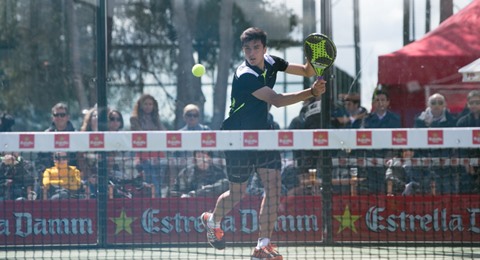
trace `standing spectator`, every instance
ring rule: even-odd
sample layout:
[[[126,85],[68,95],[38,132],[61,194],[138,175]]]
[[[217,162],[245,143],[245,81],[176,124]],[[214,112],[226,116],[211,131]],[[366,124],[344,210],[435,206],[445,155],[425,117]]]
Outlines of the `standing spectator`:
[[[95,198],[97,193],[98,168],[99,154],[95,152],[81,152],[77,154],[78,156],[77,163],[78,161],[78,167],[82,174],[82,179],[88,187],[91,193],[89,198]],[[80,131],[87,132],[98,131],[98,115],[97,106],[90,109],[84,114],[84,119]]]
[[[134,107],[130,118],[131,128],[132,131],[153,131],[166,130],[166,127],[160,122],[159,108],[157,100],[152,96],[148,94],[144,94],[139,98]],[[160,198],[162,193],[162,183],[166,175],[168,165],[166,155],[164,152],[141,152],[137,154],[137,163],[143,171],[146,182],[154,185],[155,191],[155,197]]]
[[[193,104],[189,104],[184,107],[183,112],[183,118],[186,124],[186,125],[179,129],[180,131],[201,130],[212,130],[206,125],[200,124],[200,116],[201,116],[199,107],[197,105]]]
[[[74,125],[70,122],[70,118],[69,109],[66,103],[61,102],[54,105],[51,110],[51,122],[49,127],[44,132],[74,132],[75,130]],[[35,167],[37,174],[37,178],[40,179],[44,171],[48,168],[54,166],[53,155],[52,153],[38,153],[38,154],[35,160]],[[77,165],[76,157],[76,153],[68,153],[69,159],[69,163],[72,165]],[[40,187],[36,187],[37,194],[39,192]]]
[[[34,181],[33,173],[31,165],[20,156],[16,153],[5,153],[0,159],[0,200],[16,200],[21,199],[36,200],[36,193],[33,191]]]
[[[372,112],[364,120],[365,128],[401,128],[401,121],[400,116],[394,113],[389,110],[390,100],[388,93],[381,90],[379,90],[374,93],[372,108]],[[365,178],[369,193],[380,194],[384,194],[385,190],[385,183],[384,178],[386,169],[382,167],[365,167],[363,171],[359,169],[359,176]],[[382,149],[380,150],[370,150],[366,151],[362,150],[354,150],[351,154],[358,157],[373,158],[392,158],[393,152],[386,149]]]
[[[135,155],[131,152],[113,151],[107,153],[108,170],[109,178],[109,197],[121,198],[141,197],[149,192],[151,198],[152,190],[151,184],[146,184],[143,180],[141,168],[136,166],[134,162]],[[108,131],[121,131],[124,126],[124,121],[122,113],[115,109],[110,109],[107,115],[108,119]],[[136,170],[140,168],[140,171]]]
[[[452,114],[448,111],[446,101],[444,96],[438,93],[435,93],[428,98],[427,108],[415,118],[414,125],[415,128],[438,128],[453,127],[456,125],[456,121]],[[458,167],[446,166],[431,166],[429,170],[430,170],[435,180],[436,190],[439,194],[443,194],[456,193],[458,190],[458,179],[457,175],[458,171]],[[420,157],[433,158],[448,158],[453,157],[454,150],[450,149],[425,149],[415,151]]]
[[[216,197],[228,190],[228,181],[226,178],[226,173],[224,169],[213,164],[211,152],[198,151],[194,152],[195,161],[194,165],[188,166],[180,171],[176,179],[171,192],[171,195],[175,196],[186,197]]]
[[[82,197],[81,191],[84,191],[81,178],[81,172],[74,166],[69,165],[68,156],[66,152],[58,152],[54,154],[55,167],[47,168],[43,174],[43,200],[49,199],[56,200],[60,199],[77,198]],[[87,196],[90,194],[86,191]]]
[[[465,115],[459,118],[456,125],[458,127],[480,127],[480,90],[471,90],[467,96],[467,104],[469,112]],[[465,171],[463,171],[460,180],[460,184],[462,188],[462,192],[467,192],[467,187],[471,186],[471,190],[476,193],[480,193],[480,167],[468,165]],[[461,156],[467,156],[470,158],[480,158],[480,149],[471,149],[467,150],[461,149]]]

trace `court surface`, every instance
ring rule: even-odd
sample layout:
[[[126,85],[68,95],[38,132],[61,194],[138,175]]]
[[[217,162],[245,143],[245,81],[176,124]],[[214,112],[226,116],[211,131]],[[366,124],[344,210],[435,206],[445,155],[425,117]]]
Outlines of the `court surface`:
[[[97,249],[69,249],[51,250],[47,249],[27,250],[8,250],[0,253],[0,259],[250,259],[252,248],[248,247],[231,247],[221,251],[217,251],[211,248],[201,247],[177,247],[173,248],[151,248]],[[410,259],[480,259],[480,247],[422,247],[400,246],[361,246],[336,246],[332,247],[323,246],[310,247],[279,247],[284,259]]]

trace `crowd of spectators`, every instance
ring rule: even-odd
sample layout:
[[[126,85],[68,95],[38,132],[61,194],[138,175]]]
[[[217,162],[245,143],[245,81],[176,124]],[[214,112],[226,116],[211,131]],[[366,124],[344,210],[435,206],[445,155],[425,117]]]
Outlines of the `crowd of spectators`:
[[[101,160],[105,161],[109,174],[109,198],[154,197],[216,197],[228,189],[223,154],[218,152],[175,152],[169,153],[161,151],[149,152],[113,151],[100,156],[98,152],[80,152],[76,153],[58,152],[53,153],[45,152],[37,153],[33,160],[26,160],[18,153],[2,153],[0,164],[0,200],[20,200],[82,198],[92,199],[97,197],[98,166]],[[438,166],[415,166],[410,163],[412,158],[480,158],[480,151],[471,149],[405,149],[396,151],[382,150],[368,150],[340,151],[332,156],[351,158],[389,158],[382,167],[364,167],[359,169],[358,176],[363,182],[358,186],[359,192],[392,195],[473,193],[480,191],[480,170],[478,166]],[[331,127],[346,129],[375,128],[402,128],[400,116],[389,110],[390,97],[387,92],[377,91],[372,101],[372,111],[368,112],[360,103],[359,95],[354,93],[343,95],[332,111]],[[472,90],[467,97],[466,111],[459,116],[450,113],[444,96],[436,92],[428,98],[426,109],[415,117],[414,128],[480,127],[480,90]],[[124,118],[120,110],[112,109],[107,110],[108,131],[161,131],[166,129],[161,120],[157,101],[152,95],[144,94],[135,103],[130,119],[130,129],[124,129]],[[282,178],[284,194],[307,194],[304,188],[299,192],[299,185],[311,169],[316,169],[318,179],[322,178],[322,170],[318,163],[318,153],[311,151],[293,151],[293,164],[286,165]],[[289,129],[318,129],[314,123],[321,112],[319,100],[312,99],[305,102],[298,116],[289,124]],[[59,102],[52,107],[50,124],[45,132],[77,131],[71,121],[68,105]],[[184,107],[183,116],[185,125],[177,130],[184,131],[211,130],[207,125],[202,124],[202,113],[197,105],[189,104]],[[79,131],[98,131],[98,110],[95,106],[85,112]],[[14,118],[6,113],[0,113],[0,128],[2,132],[11,131],[15,123]],[[249,182],[248,194],[262,196],[262,182],[254,176]],[[350,178],[349,171],[339,166],[333,170],[335,178]],[[271,116],[272,125],[278,125]]]

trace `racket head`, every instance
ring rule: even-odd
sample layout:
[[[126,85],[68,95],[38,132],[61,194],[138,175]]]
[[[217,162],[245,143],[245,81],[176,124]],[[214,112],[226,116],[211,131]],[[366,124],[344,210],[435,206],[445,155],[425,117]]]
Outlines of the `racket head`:
[[[325,70],[331,66],[334,62],[336,58],[337,52],[336,47],[334,43],[330,38],[323,34],[319,33],[312,33],[305,38],[304,43],[304,52],[308,61],[314,69],[318,77],[322,76]]]

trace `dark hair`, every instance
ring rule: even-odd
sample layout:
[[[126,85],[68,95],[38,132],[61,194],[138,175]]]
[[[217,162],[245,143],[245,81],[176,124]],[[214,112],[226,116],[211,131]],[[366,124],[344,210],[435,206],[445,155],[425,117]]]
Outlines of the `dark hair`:
[[[389,96],[387,92],[382,90],[378,90],[377,92],[376,90],[373,97],[375,98],[379,95],[385,95],[388,101],[389,100],[390,100]]]
[[[251,27],[247,29],[241,34],[240,38],[242,46],[246,43],[251,41],[254,40],[260,40],[265,48],[266,44],[267,46],[267,36],[266,32],[259,28],[253,27]]]
[[[15,124],[15,120],[14,117],[4,112],[0,112],[0,132],[8,132],[12,131],[11,127]]]
[[[120,123],[119,130],[123,129],[124,125],[124,121],[122,113],[120,111],[113,109],[108,112],[108,118],[110,118],[114,113],[118,114],[118,115],[120,119]]]

